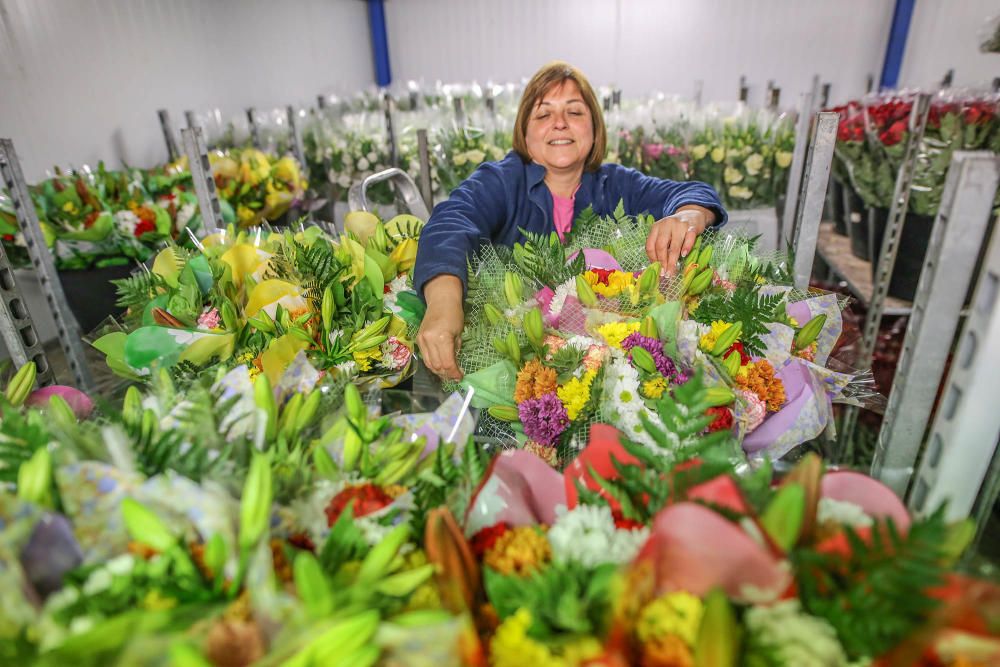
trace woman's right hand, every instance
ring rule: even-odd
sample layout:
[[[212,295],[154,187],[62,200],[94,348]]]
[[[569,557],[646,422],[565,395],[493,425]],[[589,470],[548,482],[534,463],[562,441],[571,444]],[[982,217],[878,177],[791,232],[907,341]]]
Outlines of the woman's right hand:
[[[463,374],[457,363],[457,358],[461,345],[461,337],[464,325],[463,298],[463,288],[461,280],[453,275],[443,274],[435,277],[425,284],[423,292],[428,306],[416,338],[425,364],[433,372],[443,379],[462,380]]]

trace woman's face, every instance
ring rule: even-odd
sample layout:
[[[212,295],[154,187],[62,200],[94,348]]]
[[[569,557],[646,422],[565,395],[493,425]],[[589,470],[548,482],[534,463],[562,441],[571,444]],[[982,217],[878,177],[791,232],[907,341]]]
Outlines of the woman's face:
[[[584,166],[593,146],[594,137],[592,115],[576,82],[568,79],[545,92],[529,117],[525,138],[529,154],[533,161],[552,171],[573,170]]]

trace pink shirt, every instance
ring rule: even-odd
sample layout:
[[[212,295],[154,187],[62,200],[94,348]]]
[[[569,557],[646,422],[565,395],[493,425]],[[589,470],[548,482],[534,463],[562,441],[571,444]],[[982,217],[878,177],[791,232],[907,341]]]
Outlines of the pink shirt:
[[[574,212],[575,190],[573,196],[569,197],[562,197],[552,193],[553,205],[553,222],[560,241],[565,242],[565,234],[569,232],[572,226]]]

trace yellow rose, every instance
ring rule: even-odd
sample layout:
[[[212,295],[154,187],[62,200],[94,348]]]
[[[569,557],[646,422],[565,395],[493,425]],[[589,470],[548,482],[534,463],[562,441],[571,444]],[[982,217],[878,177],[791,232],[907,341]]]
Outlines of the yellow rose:
[[[787,168],[790,166],[792,159],[792,153],[787,151],[778,151],[775,157],[776,163],[779,168]]]
[[[467,154],[469,161],[475,164],[481,164],[487,155],[481,150],[476,149],[474,150],[470,150]]]
[[[691,148],[691,155],[692,159],[696,160],[700,160],[704,158],[708,152],[708,147],[702,143]]]
[[[743,174],[737,169],[727,166],[724,171],[724,181],[728,184],[735,184],[741,182],[743,179]]]
[[[464,153],[459,153],[453,156],[452,162],[454,166],[463,166],[468,160],[468,156]]]
[[[730,196],[736,199],[740,199],[747,200],[753,198],[753,192],[748,188],[744,186],[735,185],[730,187],[728,191]]]
[[[715,147],[711,152],[710,156],[713,162],[718,163],[722,162],[725,157],[725,149],[721,147]]]

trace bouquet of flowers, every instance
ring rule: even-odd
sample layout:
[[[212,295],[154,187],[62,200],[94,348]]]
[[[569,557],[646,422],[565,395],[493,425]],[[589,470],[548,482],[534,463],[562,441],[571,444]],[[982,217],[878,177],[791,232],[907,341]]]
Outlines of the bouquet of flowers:
[[[642,430],[642,417],[655,421],[652,403],[687,382],[694,372],[701,372],[710,386],[712,430],[732,431],[750,456],[778,458],[797,445],[819,435],[832,420],[832,401],[842,396],[856,377],[825,367],[842,328],[839,299],[829,294],[799,294],[791,290],[785,264],[779,257],[767,262],[753,255],[751,241],[706,235],[685,260],[676,279],[663,278],[659,264],[647,265],[645,243],[651,218],[632,219],[620,213],[606,220],[588,214],[576,222],[565,247],[555,238],[529,238],[510,252],[489,248],[472,268],[460,364],[467,373],[462,386],[473,391],[473,404],[489,410],[483,428],[492,435],[527,448],[554,463],[568,461],[586,440],[587,427],[596,422],[615,423],[633,438],[655,446]]]
[[[435,180],[446,193],[450,192],[469,176],[483,161],[497,161],[502,159],[511,148],[513,139],[510,133],[498,130],[490,131],[467,126],[460,128],[450,128],[440,131],[435,149]]]
[[[434,664],[457,664],[467,624],[443,609],[422,536],[432,510],[448,491],[482,476],[485,460],[444,440],[449,435],[464,443],[473,426],[461,400],[449,402],[431,414],[382,417],[369,412],[354,386],[331,385],[329,377],[284,395],[263,376],[251,381],[245,369],[234,369],[215,382],[204,376],[182,391],[163,376],[147,396],[131,387],[120,410],[108,407],[80,423],[62,398],[49,398],[47,407],[19,408],[33,380],[30,363],[9,385],[0,432],[17,446],[0,449],[4,480],[11,486],[0,494],[0,570],[5,586],[0,602],[0,657],[17,664],[154,665],[164,658],[199,665],[249,665],[252,661],[362,665],[415,651]],[[415,479],[417,463],[435,475],[436,483]],[[333,412],[344,398],[343,412]],[[405,454],[405,468],[395,459]]]
[[[465,512],[464,535],[480,575],[462,579],[471,600],[485,599],[476,616],[492,665],[541,665],[808,664],[843,665],[877,658],[876,664],[942,664],[995,659],[1000,643],[979,624],[996,614],[997,588],[947,573],[968,534],[967,523],[947,524],[941,512],[915,521],[889,489],[858,472],[826,471],[815,454],[807,457],[774,487],[769,466],[741,474],[732,454],[735,443],[726,432],[704,435],[710,394],[697,377],[654,402],[660,427],[644,418],[643,429],[667,451],[683,440],[685,447],[668,458],[602,424],[592,428],[587,446],[561,474],[527,451],[507,451],[494,461]],[[971,598],[984,601],[978,611],[958,622]],[[916,581],[907,573],[923,572]]]
[[[186,374],[220,363],[225,367],[245,366],[251,374],[264,373],[273,383],[293,365],[302,366],[303,372],[358,373],[387,384],[396,384],[411,372],[411,348],[397,298],[408,288],[421,222],[403,215],[384,224],[373,217],[369,228],[352,219],[354,230],[335,242],[315,226],[298,233],[270,234],[265,240],[262,230],[236,233],[232,228],[202,240],[202,250],[192,253],[176,247],[165,248],[157,257],[150,272],[118,282],[119,305],[127,309],[126,330],[111,333],[94,342],[115,372],[133,379],[148,377],[158,368]]]

